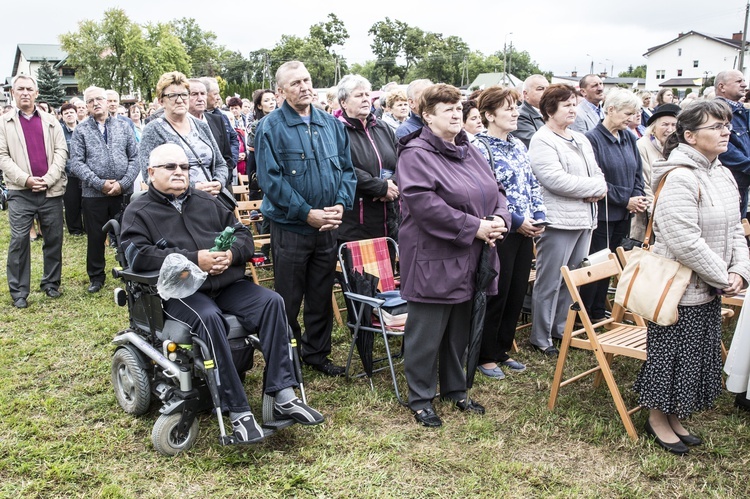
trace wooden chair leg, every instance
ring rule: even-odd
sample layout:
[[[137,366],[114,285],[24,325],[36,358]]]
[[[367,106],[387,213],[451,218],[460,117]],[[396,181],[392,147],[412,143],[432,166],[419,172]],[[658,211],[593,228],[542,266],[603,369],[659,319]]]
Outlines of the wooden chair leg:
[[[569,311],[562,341],[560,346],[556,368],[551,387],[548,405],[548,410],[554,410],[557,398],[562,381],[564,366],[572,337],[572,333],[577,313],[571,309]]]
[[[599,350],[595,350],[595,355],[599,363],[601,370],[600,371],[606,382],[624,426],[632,441],[638,441],[638,435],[629,412],[623,400],[620,392],[611,370],[609,362],[612,360],[607,358],[608,355]]]
[[[593,383],[594,388],[598,388],[600,385],[603,378],[603,372],[600,370],[596,375],[594,381],[594,385]],[[608,365],[611,369],[611,366],[614,355],[610,353],[604,355],[607,360]]]
[[[336,292],[335,287],[331,296],[333,312],[335,322],[341,327],[345,325],[342,317],[340,311],[338,303],[336,297]]]

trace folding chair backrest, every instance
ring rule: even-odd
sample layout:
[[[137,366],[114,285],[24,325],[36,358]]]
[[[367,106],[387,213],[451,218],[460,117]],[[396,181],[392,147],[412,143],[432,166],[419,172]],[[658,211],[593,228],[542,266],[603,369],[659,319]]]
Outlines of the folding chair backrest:
[[[743,218],[742,221],[742,225],[744,230],[744,234],[746,238],[750,238],[750,223],[747,218]]]
[[[378,290],[382,292],[389,291],[396,289],[391,256],[389,245],[391,245],[397,257],[398,249],[395,241],[387,237],[364,240],[344,243],[339,250],[339,258],[343,273],[346,279],[349,268],[362,273],[366,272],[379,278]],[[344,258],[344,253],[348,253],[348,258]]]
[[[588,318],[578,287],[604,279],[608,280],[614,276],[618,280],[621,273],[621,268],[614,254],[610,254],[608,260],[594,265],[579,268],[571,271],[567,266],[562,266],[561,271],[562,275],[570,293],[574,303],[577,302],[580,307],[579,315],[586,316],[586,321]],[[626,311],[619,305],[613,303],[612,308],[612,318],[617,321],[621,320]]]

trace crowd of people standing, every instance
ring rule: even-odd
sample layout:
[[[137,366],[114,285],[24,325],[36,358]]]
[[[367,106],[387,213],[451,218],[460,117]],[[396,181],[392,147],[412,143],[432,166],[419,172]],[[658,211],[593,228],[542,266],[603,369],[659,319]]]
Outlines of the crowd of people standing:
[[[283,299],[285,318],[300,346],[302,361],[325,375],[340,376],[345,370],[331,360],[332,303],[337,247],[344,242],[388,236],[400,241],[401,296],[408,302],[405,366],[410,407],[418,423],[431,428],[443,424],[431,403],[438,392],[460,410],[483,414],[486,408],[468,397],[463,366],[478,264],[483,249],[492,248],[489,263],[500,276],[491,281],[478,372],[497,381],[528,368],[510,355],[534,257],[537,275],[531,298],[531,346],[545,356],[556,357],[571,299],[561,279],[560,266],[578,267],[588,254],[607,249],[613,251],[625,240],[642,241],[646,223],[653,218],[656,240],[653,251],[678,261],[693,271],[691,285],[680,303],[680,320],[673,326],[648,325],[648,357],[634,387],[650,412],[646,428],[666,450],[680,454],[701,441],[682,426],[681,419],[712,404],[720,390],[720,296],[740,294],[750,280],[750,260],[740,221],[747,212],[750,165],[750,142],[745,77],[735,69],[718,73],[712,95],[678,101],[670,90],[638,94],[624,88],[606,91],[599,75],[585,75],[577,87],[550,83],[541,75],[531,75],[519,89],[493,86],[466,97],[454,86],[418,79],[405,86],[387,84],[375,98],[370,82],[359,75],[346,75],[321,103],[303,62],[291,61],[278,68],[275,90],[261,89],[246,98],[230,96],[223,107],[217,80],[169,72],[159,78],[154,104],[121,106],[118,93],[93,86],[60,108],[59,119],[36,103],[36,80],[26,75],[13,79],[14,105],[0,120],[0,166],[9,189],[11,238],[7,268],[12,305],[27,308],[30,289],[30,237],[35,218],[44,237],[44,274],[39,286],[50,299],[60,297],[63,212],[70,235],[87,235],[88,292],[97,293],[105,284],[105,236],[99,229],[108,219],[121,217],[134,190],[146,189],[164,165],[153,163],[166,146],[184,161],[167,170],[190,186],[156,198],[182,210],[185,194],[201,191],[201,199],[221,204],[238,175],[248,175],[251,195],[263,200],[261,209],[270,234],[276,293]],[[607,282],[582,289],[583,304],[595,322],[606,317]],[[658,212],[651,212],[654,184],[674,169],[665,184]],[[206,265],[218,274],[239,263],[230,255]],[[236,428],[249,439],[257,429],[254,422]],[[234,419],[248,418],[244,400]],[[323,417],[309,407],[307,416],[318,423]],[[750,406],[744,393],[737,394],[737,405]],[[124,247],[134,259],[138,247]]]

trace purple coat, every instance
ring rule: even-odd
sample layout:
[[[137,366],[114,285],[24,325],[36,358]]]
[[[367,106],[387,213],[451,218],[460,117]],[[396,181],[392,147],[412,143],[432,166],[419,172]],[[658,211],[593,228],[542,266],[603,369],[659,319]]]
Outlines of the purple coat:
[[[433,134],[428,126],[404,137],[399,142],[399,157],[397,167],[397,182],[400,191],[403,220],[399,232],[401,283],[401,295],[406,301],[442,304],[458,304],[472,299],[475,289],[476,269],[484,242],[475,237],[482,218],[492,215],[502,216],[508,228],[512,224],[504,191],[497,183],[486,160],[478,149],[469,143],[465,132],[461,131],[455,140],[455,145],[447,142]],[[494,268],[499,271],[497,251],[491,251],[491,257]],[[488,294],[497,294],[497,278],[488,287]]]

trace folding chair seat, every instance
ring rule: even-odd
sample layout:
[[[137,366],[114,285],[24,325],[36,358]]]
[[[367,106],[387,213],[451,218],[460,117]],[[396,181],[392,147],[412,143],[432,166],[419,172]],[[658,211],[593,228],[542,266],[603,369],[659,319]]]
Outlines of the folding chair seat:
[[[398,282],[394,273],[394,264],[398,259],[398,246],[392,238],[380,238],[344,243],[339,247],[338,254],[339,263],[343,277],[341,282],[345,297],[349,305],[349,312],[347,316],[347,326],[352,330],[352,339],[345,372],[349,379],[354,350],[360,337],[368,334],[379,335],[383,340],[385,352],[384,358],[372,359],[372,366],[386,362],[388,364],[378,368],[373,368],[372,374],[389,368],[397,400],[405,406],[400,394],[393,360],[403,357],[403,341],[404,330],[403,326],[388,326],[383,315],[384,299],[355,292],[356,286],[351,277],[353,271],[378,277],[377,291],[383,292],[394,291]],[[390,342],[394,338],[402,341],[398,353],[393,354]],[[368,307],[372,307],[372,317],[365,317]],[[354,376],[356,377],[369,376],[364,372]],[[372,325],[367,325],[370,319],[372,319]],[[371,377],[370,386],[374,389]],[[364,368],[366,360],[362,359]]]
[[[646,328],[644,320],[639,316],[634,316],[635,324],[622,323],[625,310],[616,303],[613,307],[612,316],[602,321],[592,324],[584,306],[579,291],[580,286],[613,277],[618,278],[620,274],[620,267],[614,255],[610,255],[609,261],[571,271],[567,266],[560,267],[562,275],[573,301],[568,314],[555,373],[552,383],[548,408],[553,411],[561,387],[577,381],[590,374],[596,373],[593,387],[598,387],[602,379],[605,380],[626,430],[631,439],[637,440],[638,436],[630,416],[641,407],[627,410],[611,368],[611,364],[615,356],[629,357],[645,361],[646,357]],[[563,380],[563,373],[570,348],[577,348],[594,352],[597,365],[593,368]],[[576,328],[575,323],[577,318],[584,327]]]

